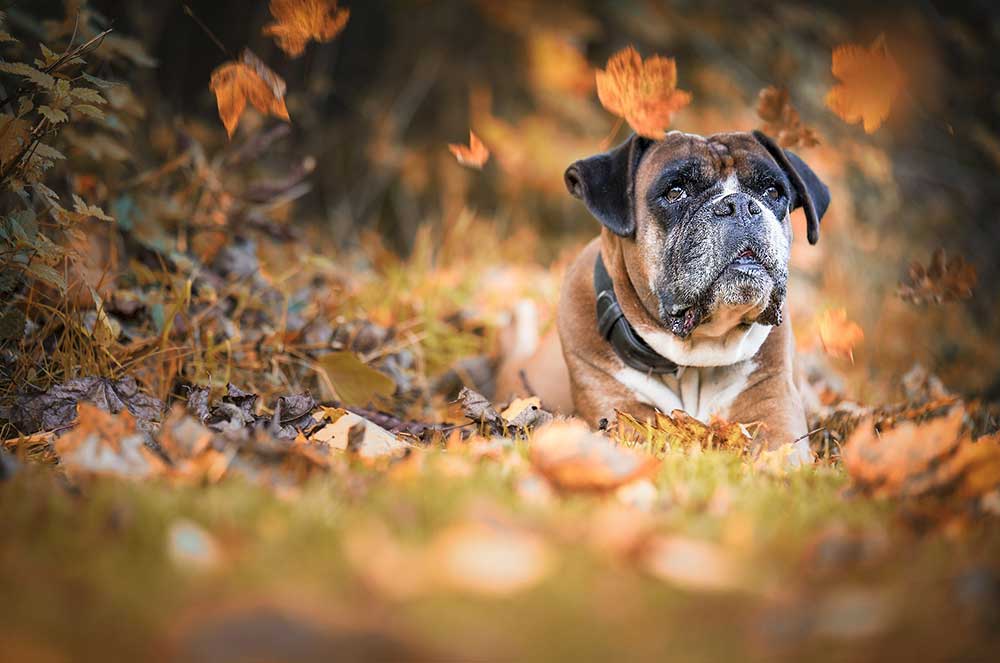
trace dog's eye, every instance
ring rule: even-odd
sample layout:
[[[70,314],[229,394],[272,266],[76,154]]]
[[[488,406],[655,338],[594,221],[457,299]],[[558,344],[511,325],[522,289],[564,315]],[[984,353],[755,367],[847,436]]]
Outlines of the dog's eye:
[[[776,201],[781,198],[781,191],[775,186],[769,186],[764,192],[767,197],[774,201]]]
[[[684,189],[680,187],[673,187],[668,190],[664,197],[667,201],[672,203],[680,200],[687,195]]]

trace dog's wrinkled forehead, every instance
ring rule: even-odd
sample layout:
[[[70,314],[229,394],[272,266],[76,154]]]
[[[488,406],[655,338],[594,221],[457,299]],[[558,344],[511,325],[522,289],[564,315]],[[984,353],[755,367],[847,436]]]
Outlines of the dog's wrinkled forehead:
[[[635,175],[637,193],[647,191],[666,177],[682,176],[707,182],[724,180],[735,173],[739,178],[747,178],[762,170],[769,170],[773,176],[784,178],[778,165],[762,144],[750,134],[737,132],[716,134],[708,137],[671,130],[663,139],[652,144],[643,156]]]

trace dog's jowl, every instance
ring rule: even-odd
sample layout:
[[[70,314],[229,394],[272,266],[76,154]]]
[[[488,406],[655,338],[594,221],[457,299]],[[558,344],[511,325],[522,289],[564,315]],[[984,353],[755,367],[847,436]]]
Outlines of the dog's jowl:
[[[808,456],[805,413],[795,378],[793,340],[785,303],[792,232],[790,212],[804,208],[809,243],[818,242],[820,221],[830,201],[828,189],[802,160],[761,133],[728,133],[705,137],[673,131],[656,142],[635,135],[613,150],[573,163],[564,174],[568,191],[581,200],[604,228],[568,268],[558,313],[558,337],[551,335],[536,348],[518,347],[501,371],[500,396],[534,390],[549,407],[579,415],[595,425],[621,409],[641,419],[680,408],[703,421],[715,415],[742,422],[763,422],[768,445],[774,446],[798,440],[802,457]],[[564,364],[553,349],[560,342]]]

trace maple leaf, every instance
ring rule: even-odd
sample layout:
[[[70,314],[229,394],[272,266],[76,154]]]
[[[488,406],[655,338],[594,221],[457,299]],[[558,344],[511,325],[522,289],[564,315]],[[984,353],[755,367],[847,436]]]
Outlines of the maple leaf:
[[[845,44],[837,47],[832,53],[832,73],[840,82],[829,91],[825,99],[826,105],[845,122],[852,123],[862,122],[866,133],[874,133],[888,117],[893,103],[902,89],[902,74],[894,58],[888,50],[884,34],[880,34],[869,47],[858,44]]]
[[[862,328],[854,322],[848,319],[844,308],[826,310],[821,314],[818,324],[818,332],[825,352],[834,357],[850,359],[853,364],[853,348],[864,339],[864,334]]]
[[[344,29],[350,16],[350,9],[338,8],[336,0],[271,0],[269,7],[275,22],[263,27],[263,35],[274,37],[279,47],[291,57],[297,57],[302,54],[308,41],[328,42]]]
[[[469,136],[469,146],[458,144],[449,144],[448,148],[456,158],[459,164],[476,169],[482,169],[489,158],[490,152],[476,134],[470,129]]]
[[[287,84],[248,49],[244,49],[240,60],[224,63],[212,73],[210,88],[216,96],[220,116],[226,128],[228,135],[232,137],[248,102],[263,114],[271,114],[287,121],[291,120],[284,100]]]
[[[974,266],[966,262],[962,256],[947,257],[943,249],[938,249],[933,253],[930,263],[927,267],[916,261],[911,264],[909,271],[909,283],[900,283],[897,293],[902,299],[917,304],[932,302],[939,303],[970,298],[978,277]]]
[[[634,47],[629,46],[610,57],[604,70],[596,71],[596,84],[599,99],[603,107],[612,113],[625,119],[636,133],[655,140],[660,139],[671,122],[673,114],[688,104],[691,99],[690,93],[676,88],[677,76],[675,59],[667,57],[654,55],[644,61]]]
[[[820,143],[814,129],[803,124],[798,112],[791,103],[788,90],[774,86],[768,86],[759,92],[756,110],[758,115],[764,123],[761,129],[766,133],[775,137],[780,145],[787,148],[798,147],[814,147]]]

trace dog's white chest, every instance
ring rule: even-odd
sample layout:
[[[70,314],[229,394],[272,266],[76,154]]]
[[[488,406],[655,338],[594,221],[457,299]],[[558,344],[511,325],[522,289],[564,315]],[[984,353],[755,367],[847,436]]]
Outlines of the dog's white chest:
[[[628,367],[623,368],[614,375],[615,379],[627,387],[638,401],[652,406],[665,414],[679,409],[706,423],[714,416],[727,417],[732,404],[745,389],[757,364],[752,358],[732,365],[705,367],[684,366],[679,369],[677,374],[661,376],[649,375]]]

